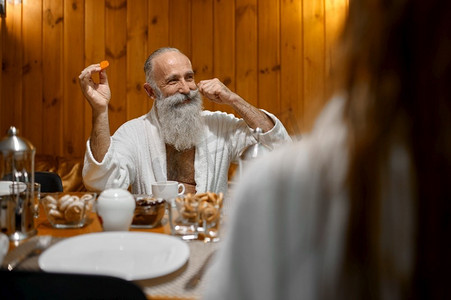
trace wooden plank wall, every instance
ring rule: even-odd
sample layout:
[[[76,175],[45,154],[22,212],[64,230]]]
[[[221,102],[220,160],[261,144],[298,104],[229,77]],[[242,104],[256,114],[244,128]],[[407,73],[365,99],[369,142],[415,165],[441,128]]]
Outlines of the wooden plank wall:
[[[109,108],[112,133],[125,121],[145,113],[153,106],[142,87],[144,81],[143,64],[149,53],[161,46],[177,47],[191,58],[197,81],[217,77],[252,104],[272,112],[280,118],[293,136],[310,131],[318,112],[325,102],[324,97],[330,85],[329,75],[334,65],[334,43],[339,35],[348,7],[349,0],[23,0],[7,1],[7,16],[1,18],[1,35],[0,58],[3,64],[0,79],[0,133],[3,137],[10,125],[14,125],[20,130],[20,134],[30,140],[37,148],[37,153],[78,157],[82,157],[91,128],[91,112],[79,89],[77,76],[85,66],[107,58],[110,63],[108,74],[113,97]],[[206,102],[205,109],[233,112],[230,108]]]

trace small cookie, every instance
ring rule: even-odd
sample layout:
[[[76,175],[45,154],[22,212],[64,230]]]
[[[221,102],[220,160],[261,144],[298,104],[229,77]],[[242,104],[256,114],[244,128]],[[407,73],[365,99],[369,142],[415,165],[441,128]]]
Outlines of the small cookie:
[[[183,217],[183,218],[188,219],[192,219],[196,218],[197,214],[197,212],[189,211],[182,209],[181,213]]]
[[[67,207],[64,213],[64,215],[65,219],[69,222],[78,222],[82,219],[83,209],[83,203],[82,203],[78,201],[74,201]]]
[[[43,201],[46,205],[50,204],[54,204],[55,206],[57,205],[57,201],[53,196],[49,195],[48,195],[44,197]]]
[[[218,211],[211,203],[207,202],[205,202],[205,204],[201,211],[200,212],[200,216],[202,220],[204,220],[208,223],[210,223],[217,219]]]
[[[46,208],[50,210],[51,209],[53,209],[57,210],[57,205],[53,203],[49,202],[51,203],[47,203],[45,204]]]
[[[64,198],[64,201],[61,197],[61,199],[60,203],[59,208],[61,211],[65,211],[68,206],[72,203],[74,202],[74,198],[69,196],[69,197]]]
[[[59,210],[55,209],[50,209],[49,211],[49,215],[55,218],[59,219],[63,219],[64,217],[63,215]]]
[[[80,199],[80,200],[85,201],[91,200],[93,198],[92,194],[84,194]]]

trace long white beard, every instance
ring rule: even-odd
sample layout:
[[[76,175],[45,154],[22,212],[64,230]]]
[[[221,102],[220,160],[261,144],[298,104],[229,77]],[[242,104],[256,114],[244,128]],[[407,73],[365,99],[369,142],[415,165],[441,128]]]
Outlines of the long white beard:
[[[181,151],[189,149],[195,146],[201,138],[203,131],[203,122],[201,117],[202,105],[202,99],[197,89],[196,91],[191,91],[188,95],[178,93],[174,95],[164,98],[162,96],[158,96],[156,103],[157,112],[162,131],[162,137],[165,143],[173,146],[176,150]],[[189,103],[181,103],[189,99]]]

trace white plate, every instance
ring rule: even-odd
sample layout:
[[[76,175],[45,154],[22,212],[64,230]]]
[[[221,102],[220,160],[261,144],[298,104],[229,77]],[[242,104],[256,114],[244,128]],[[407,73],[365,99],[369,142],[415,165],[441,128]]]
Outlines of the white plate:
[[[127,280],[138,280],[159,277],[170,273],[182,267],[189,258],[189,248],[186,243],[175,237],[162,234],[138,232],[103,232],[82,235],[64,240],[52,246],[41,254],[39,258],[39,265],[42,270],[50,272],[80,273],[89,274],[109,275],[123,278]]]

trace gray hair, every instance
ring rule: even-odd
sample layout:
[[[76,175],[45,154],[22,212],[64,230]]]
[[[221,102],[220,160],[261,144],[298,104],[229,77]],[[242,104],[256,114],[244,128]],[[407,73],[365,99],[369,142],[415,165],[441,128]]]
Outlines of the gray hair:
[[[170,47],[162,47],[152,52],[146,60],[144,66],[144,70],[146,78],[146,82],[149,83],[152,88],[153,89],[158,93],[160,92],[153,77],[153,60],[158,56],[161,54],[168,52],[176,52],[181,53],[181,51],[176,48]]]

